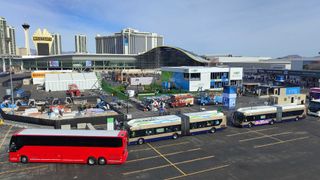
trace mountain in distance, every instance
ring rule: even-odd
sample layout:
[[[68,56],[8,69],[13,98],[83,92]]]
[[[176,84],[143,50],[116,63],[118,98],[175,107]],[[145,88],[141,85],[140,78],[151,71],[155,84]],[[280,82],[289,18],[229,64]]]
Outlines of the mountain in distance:
[[[302,58],[302,56],[298,55],[288,55],[286,56],[277,58],[280,59],[293,59]]]

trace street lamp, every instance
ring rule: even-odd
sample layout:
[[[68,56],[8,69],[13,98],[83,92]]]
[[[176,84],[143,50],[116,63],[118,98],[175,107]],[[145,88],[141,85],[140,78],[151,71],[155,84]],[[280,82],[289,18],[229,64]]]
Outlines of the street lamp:
[[[199,99],[196,99],[200,101],[198,103],[199,105],[199,111],[201,111],[201,92],[203,91],[201,86],[200,88],[199,86],[198,90],[199,94],[197,95],[199,95]]]

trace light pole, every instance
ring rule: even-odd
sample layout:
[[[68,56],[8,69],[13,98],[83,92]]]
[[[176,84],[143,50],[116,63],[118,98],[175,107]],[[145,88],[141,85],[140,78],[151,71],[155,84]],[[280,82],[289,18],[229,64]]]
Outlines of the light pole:
[[[14,114],[14,99],[13,90],[12,75],[12,63],[11,56],[8,56],[9,60],[9,72],[10,70],[9,74],[10,72],[10,77],[11,91],[11,102],[12,114]]]
[[[201,111],[201,104],[202,106],[201,101],[201,97],[202,87],[199,87],[198,89],[199,93],[198,96],[199,94],[199,99],[196,99],[200,101],[198,102],[199,104],[199,111]]]
[[[128,116],[129,109],[128,105],[129,107],[129,93],[127,93],[127,104],[126,108],[127,114]]]

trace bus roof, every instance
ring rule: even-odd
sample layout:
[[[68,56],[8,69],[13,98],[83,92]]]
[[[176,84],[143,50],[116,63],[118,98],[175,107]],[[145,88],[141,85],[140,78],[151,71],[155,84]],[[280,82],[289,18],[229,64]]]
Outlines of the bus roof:
[[[283,105],[273,105],[276,107],[282,107],[283,110],[292,109],[301,109],[305,108],[305,105],[299,104],[300,105],[294,104],[287,104]]]
[[[265,106],[259,106],[249,107],[239,108],[237,111],[239,112],[252,114],[255,113],[269,111],[277,111],[277,107],[281,107],[283,109],[281,110],[297,109],[301,109],[305,108],[305,105],[289,104],[284,104],[286,105],[281,105]]]
[[[20,136],[27,135],[33,135],[55,136],[82,136],[101,137],[121,137],[123,133],[124,135],[125,133],[125,131],[110,130],[71,130],[51,129],[24,129],[19,132],[14,135],[16,135]]]
[[[251,107],[248,107],[240,108],[237,110],[238,112],[247,113],[254,113],[266,111],[276,111],[277,109],[276,107],[270,106],[255,106]]]
[[[141,118],[130,120],[127,124],[131,127],[137,127],[150,125],[154,125],[168,123],[181,123],[181,118],[179,116],[173,115],[168,115],[166,116],[159,116],[153,117]]]
[[[208,111],[196,112],[188,113],[184,113],[184,115],[189,117],[191,119],[210,119],[216,116],[223,116],[225,115],[221,112],[219,112],[215,110],[213,111]]]

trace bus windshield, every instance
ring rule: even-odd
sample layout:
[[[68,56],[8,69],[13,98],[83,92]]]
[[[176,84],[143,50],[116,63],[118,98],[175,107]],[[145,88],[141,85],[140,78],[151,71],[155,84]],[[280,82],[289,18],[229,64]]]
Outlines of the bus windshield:
[[[17,150],[17,137],[16,136],[12,136],[11,140],[10,141],[9,151],[12,152],[16,152]]]
[[[310,101],[309,108],[309,109],[313,111],[317,111],[320,110],[320,102],[318,102]]]
[[[245,117],[243,113],[239,112],[235,112],[234,115],[234,120],[240,123],[244,121],[245,119]]]

